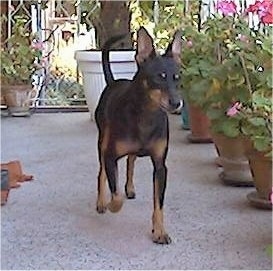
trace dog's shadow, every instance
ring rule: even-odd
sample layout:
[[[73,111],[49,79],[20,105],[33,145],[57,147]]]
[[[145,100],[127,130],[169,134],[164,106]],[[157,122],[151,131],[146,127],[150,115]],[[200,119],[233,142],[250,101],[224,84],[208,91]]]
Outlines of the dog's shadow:
[[[74,226],[76,231],[85,238],[89,242],[94,243],[102,249],[117,253],[123,256],[133,257],[136,256],[155,245],[151,241],[151,225],[149,226],[151,215],[149,208],[145,208],[137,202],[137,199],[133,200],[128,200],[124,199],[124,205],[121,211],[118,213],[113,214],[108,211],[104,214],[98,214],[95,209],[96,203],[94,200],[89,203],[87,208],[81,210],[77,208],[73,211],[75,216]]]

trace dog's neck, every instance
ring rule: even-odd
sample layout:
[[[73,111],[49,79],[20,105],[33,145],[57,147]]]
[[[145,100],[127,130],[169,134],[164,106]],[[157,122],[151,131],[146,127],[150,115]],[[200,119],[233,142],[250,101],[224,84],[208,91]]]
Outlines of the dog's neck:
[[[150,94],[160,90],[152,89],[149,85],[148,78],[140,72],[138,71],[135,75],[134,79],[132,81],[132,91],[128,98],[130,98],[132,106],[135,107],[138,112],[142,112],[146,115],[147,111],[152,112],[160,111],[162,110],[159,104],[157,104],[152,100]]]

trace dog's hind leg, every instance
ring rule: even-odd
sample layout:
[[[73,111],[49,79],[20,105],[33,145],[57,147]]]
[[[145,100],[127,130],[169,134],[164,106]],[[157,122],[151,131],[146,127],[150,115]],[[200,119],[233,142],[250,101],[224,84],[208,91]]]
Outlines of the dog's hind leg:
[[[97,191],[98,193],[96,207],[98,213],[105,213],[107,209],[106,192],[106,181],[107,177],[105,167],[105,161],[104,156],[105,150],[107,146],[109,131],[108,133],[108,129],[105,129],[104,133],[101,132],[103,131],[100,127],[99,131],[98,146],[98,154],[100,169],[99,167],[98,180],[98,184]]]
[[[118,184],[118,175],[117,158],[111,154],[109,154],[109,153],[105,155],[105,165],[106,173],[110,190],[111,192],[111,201],[107,204],[107,208],[112,212],[118,212],[121,208],[123,204],[123,200],[121,195],[117,186]]]
[[[106,194],[105,196],[106,190],[106,175],[105,166],[103,161],[101,161],[100,164],[100,168],[98,176],[98,189],[97,208],[97,212],[100,213],[105,213],[107,208],[106,201]]]
[[[135,190],[133,181],[134,165],[136,159],[136,155],[128,155],[127,160],[127,180],[125,186],[125,192],[128,199],[134,199],[135,197]]]

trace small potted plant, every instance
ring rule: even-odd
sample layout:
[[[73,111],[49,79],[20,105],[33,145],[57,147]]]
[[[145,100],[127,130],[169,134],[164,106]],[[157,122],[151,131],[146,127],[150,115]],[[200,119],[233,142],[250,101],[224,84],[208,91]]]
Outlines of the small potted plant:
[[[41,56],[42,45],[26,27],[27,19],[22,16],[15,16],[14,24],[12,26],[12,34],[1,47],[1,78],[2,98],[7,106],[10,114],[13,116],[30,116],[29,108],[31,99],[37,94],[32,85],[33,80],[33,76],[38,69],[39,69],[38,60]]]

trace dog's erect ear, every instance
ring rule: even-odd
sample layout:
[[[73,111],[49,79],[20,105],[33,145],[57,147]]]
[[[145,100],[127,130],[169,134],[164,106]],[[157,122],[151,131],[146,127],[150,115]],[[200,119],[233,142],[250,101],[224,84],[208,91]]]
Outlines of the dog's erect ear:
[[[142,63],[144,61],[150,57],[152,57],[156,56],[156,53],[153,45],[153,41],[152,37],[148,34],[147,30],[143,27],[142,27],[138,30],[137,35],[137,45],[136,56],[135,58],[138,64]]]
[[[165,53],[165,56],[173,57],[177,63],[180,63],[181,61],[180,57],[181,53],[182,45],[182,33],[180,31],[176,31],[176,32],[172,41],[168,46],[168,47]]]

